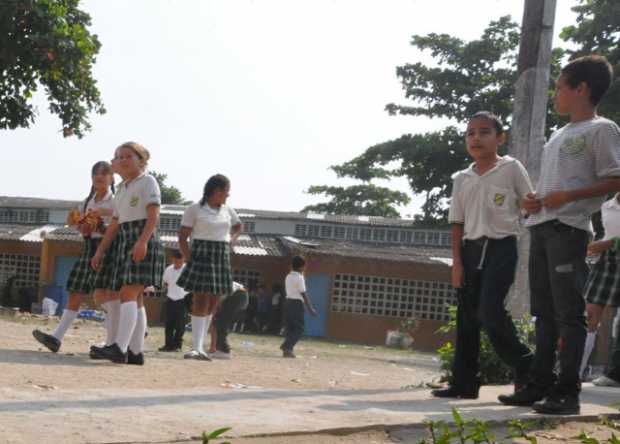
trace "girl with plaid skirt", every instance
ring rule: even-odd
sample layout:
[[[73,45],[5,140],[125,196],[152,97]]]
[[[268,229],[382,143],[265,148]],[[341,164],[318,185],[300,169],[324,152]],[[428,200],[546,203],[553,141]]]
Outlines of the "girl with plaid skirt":
[[[160,287],[165,261],[164,250],[156,232],[161,201],[161,193],[156,179],[144,172],[150,155],[146,148],[134,142],[126,142],[116,149],[115,156],[118,163],[118,171],[123,180],[114,199],[114,213],[112,221],[91,262],[93,268],[100,270],[106,251],[116,237],[116,247],[112,255],[114,259],[111,289],[120,292],[121,303],[118,330],[114,344],[101,350],[101,357],[120,363],[129,363],[142,365],[144,361],[143,349],[147,321],[143,303],[144,287],[155,286]]]
[[[185,355],[185,359],[210,360],[204,349],[204,337],[216,308],[220,296],[230,294],[232,290],[232,274],[230,262],[230,246],[241,233],[241,222],[235,210],[225,204],[230,192],[230,180],[219,174],[211,177],[206,183],[201,201],[188,207],[183,216],[179,233],[179,247],[188,262],[176,284],[193,294],[193,303],[191,320],[193,345],[192,350]],[[187,241],[191,234],[191,248]]]
[[[60,348],[64,335],[72,323],[77,317],[82,298],[91,293],[95,288],[95,272],[90,266],[90,262],[101,241],[105,226],[111,221],[114,186],[113,172],[111,165],[103,160],[95,164],[91,170],[92,185],[91,190],[82,207],[71,212],[67,221],[71,226],[75,226],[83,237],[83,244],[81,254],[78,260],[71,270],[66,287],[69,294],[69,299],[63,312],[59,323],[52,333],[48,334],[38,329],[33,330],[33,335],[37,341],[53,352],[57,352]]]
[[[614,307],[620,306],[620,267],[618,263],[620,256],[618,249],[620,242],[620,194],[617,194],[614,198],[604,203],[601,209],[602,219],[605,235],[602,240],[592,242],[588,246],[588,256],[595,256],[600,255],[590,272],[585,286],[586,306],[588,322],[588,332],[580,372],[584,372],[595,344],[596,336],[602,312],[607,305]],[[592,381],[595,385],[608,386],[620,386],[620,352],[616,345],[604,375]]]

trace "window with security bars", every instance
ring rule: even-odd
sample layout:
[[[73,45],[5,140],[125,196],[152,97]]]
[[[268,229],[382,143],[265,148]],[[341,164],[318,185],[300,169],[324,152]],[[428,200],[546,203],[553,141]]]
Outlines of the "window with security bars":
[[[295,236],[302,237],[306,236],[307,226],[308,225],[302,224],[296,224],[295,227]]]
[[[0,253],[0,285],[5,285],[8,279],[13,276],[17,277],[15,282],[18,287],[34,287],[38,286],[40,270],[40,256],[16,254],[12,254]]]
[[[335,227],[334,228],[334,238],[339,239],[344,239],[345,237],[345,227],[337,226]]]
[[[346,230],[346,239],[349,240],[357,240],[358,238],[359,232],[358,228],[351,227],[347,227]]]
[[[308,226],[307,235],[309,237],[318,238],[319,236],[319,232],[320,228],[319,225],[310,225]]]
[[[254,233],[256,225],[255,222],[243,222],[243,232],[246,233]]]
[[[373,240],[381,242],[385,240],[385,237],[386,233],[385,229],[374,229],[373,232]]]
[[[47,223],[49,220],[49,211],[38,209],[11,209],[5,208],[0,210],[0,224],[28,224]]]
[[[173,231],[175,232],[179,230],[180,226],[180,218],[162,215],[159,221],[159,229],[162,231]]]
[[[325,226],[321,226],[320,231],[320,237],[323,238],[331,238],[332,236],[332,228],[333,227],[324,225]]]
[[[394,243],[398,242],[398,236],[399,232],[395,230],[388,230],[387,233],[387,242]]]
[[[253,286],[257,286],[260,281],[261,277],[261,273],[257,271],[244,269],[233,269],[233,280],[243,285],[244,287],[249,288]]]
[[[332,286],[331,311],[336,312],[405,318],[414,318],[424,320],[431,320],[446,321],[450,319],[448,306],[456,304],[454,291],[449,283],[444,282],[424,281],[344,274],[335,274]]]
[[[442,232],[444,233],[441,233],[441,245],[444,246],[450,246],[451,244],[452,238],[451,233],[446,232]]]
[[[413,232],[411,231],[401,231],[400,234],[400,241],[401,243],[410,244],[412,243],[413,236]]]

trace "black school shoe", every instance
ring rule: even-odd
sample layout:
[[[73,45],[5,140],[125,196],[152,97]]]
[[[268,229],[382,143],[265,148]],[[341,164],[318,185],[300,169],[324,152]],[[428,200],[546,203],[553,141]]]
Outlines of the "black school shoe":
[[[479,389],[462,390],[454,386],[450,386],[444,389],[437,389],[431,391],[432,396],[440,398],[446,398],[469,399],[477,399],[479,395]]]
[[[43,332],[35,328],[32,333],[35,339],[51,351],[55,353],[60,349],[61,345],[61,341],[49,334]]]
[[[127,364],[138,365],[142,366],[145,362],[143,353],[134,354],[131,350],[128,350],[127,357]]]
[[[579,396],[575,394],[564,394],[552,393],[541,400],[533,404],[532,407],[536,413],[547,414],[568,415],[580,413],[580,407]]]
[[[106,355],[105,354],[105,350],[113,346],[111,345],[106,345],[102,347],[101,347],[93,345],[90,348],[89,357],[94,360],[101,360],[108,359]]]
[[[528,383],[522,388],[509,395],[499,395],[498,399],[503,405],[518,406],[531,406],[535,403],[542,400],[545,396],[545,390],[540,387],[530,383]]]
[[[101,348],[101,353],[102,359],[106,359],[116,363],[120,363],[125,364],[128,360],[128,353],[123,353],[116,343],[108,347]]]

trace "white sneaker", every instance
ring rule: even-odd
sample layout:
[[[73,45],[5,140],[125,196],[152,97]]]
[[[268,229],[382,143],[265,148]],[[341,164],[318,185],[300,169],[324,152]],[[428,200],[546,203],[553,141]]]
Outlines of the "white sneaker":
[[[229,360],[232,358],[231,353],[227,353],[217,350],[215,352],[211,353],[209,353],[209,357],[213,358],[211,359]]]
[[[184,355],[184,359],[191,359],[198,360],[211,361],[211,359],[206,353],[197,351],[198,350],[191,350]]]
[[[620,382],[617,381],[604,375],[603,375],[596,378],[591,382],[596,386],[609,387],[620,387]]]

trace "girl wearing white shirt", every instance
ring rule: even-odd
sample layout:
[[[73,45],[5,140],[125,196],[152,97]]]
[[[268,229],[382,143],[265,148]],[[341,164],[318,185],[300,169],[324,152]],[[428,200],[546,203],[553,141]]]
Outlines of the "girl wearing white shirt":
[[[601,209],[602,219],[605,235],[602,240],[591,242],[588,246],[588,256],[594,256],[601,255],[594,265],[589,275],[585,286],[586,306],[588,321],[588,332],[581,367],[581,375],[586,367],[595,344],[597,331],[604,308],[608,305],[615,307],[620,306],[620,269],[618,262],[619,257],[618,250],[620,239],[620,194],[616,194],[613,199],[605,202]],[[608,368],[606,374],[593,381],[595,385],[610,386],[620,386],[620,368]]]
[[[92,183],[90,192],[80,209],[73,210],[67,219],[68,224],[75,227],[83,236],[82,250],[79,258],[71,270],[66,287],[69,294],[69,299],[63,312],[59,323],[53,332],[49,334],[37,329],[32,332],[35,339],[53,352],[57,352],[60,348],[64,335],[72,323],[77,317],[80,305],[84,297],[95,290],[95,272],[90,266],[90,262],[102,239],[102,234],[105,230],[105,226],[110,223],[112,212],[112,203],[114,195],[114,182],[111,164],[101,160],[92,166],[91,173]]]
[[[120,292],[121,304],[118,331],[115,343],[111,346],[102,348],[101,357],[117,362],[144,365],[143,347],[147,322],[142,297],[145,287],[154,286],[160,287],[165,262],[164,251],[156,232],[161,201],[161,193],[155,178],[144,173],[150,155],[146,148],[134,142],[126,142],[117,149],[115,155],[118,162],[118,172],[123,178],[114,200],[114,213],[112,221],[91,262],[94,269],[100,269],[104,254],[118,233],[118,241],[114,257],[115,261],[111,287]]]
[[[204,349],[204,337],[216,307],[219,296],[232,293],[232,274],[230,262],[230,244],[234,242],[241,232],[241,222],[235,211],[226,204],[230,189],[230,181],[224,176],[218,174],[210,178],[205,185],[201,201],[188,207],[183,216],[179,233],[179,246],[188,263],[176,284],[193,294],[192,326],[193,349],[185,355],[185,359],[210,360]],[[191,234],[191,248],[187,241]]]

